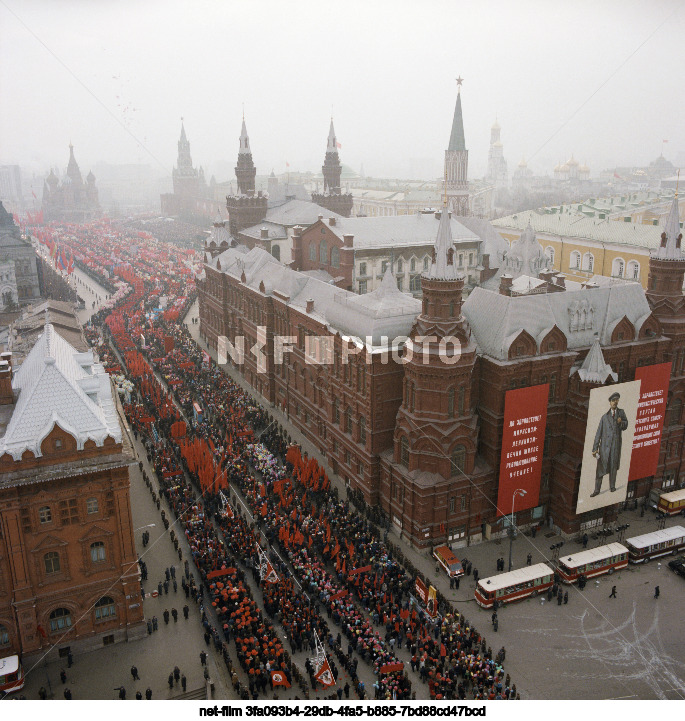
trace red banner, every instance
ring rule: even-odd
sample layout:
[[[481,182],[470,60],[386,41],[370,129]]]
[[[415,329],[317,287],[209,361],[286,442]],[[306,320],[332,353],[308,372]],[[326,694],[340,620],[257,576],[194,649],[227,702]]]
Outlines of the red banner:
[[[232,574],[236,572],[236,569],[233,567],[229,567],[231,568],[221,569],[209,572],[207,575],[207,579],[211,579],[223,576]]]
[[[380,667],[380,673],[391,673],[395,672],[402,671],[404,667],[402,661],[397,663],[386,664]]]
[[[416,578],[415,585],[416,592],[418,597],[424,605],[427,603],[428,597],[428,589],[422,581],[418,578]]]
[[[334,601],[344,597],[349,592],[345,589],[338,593],[333,595],[329,597],[329,601]]]
[[[650,476],[656,472],[659,456],[661,438],[666,408],[668,390],[671,372],[671,362],[648,366],[638,367],[635,373],[635,380],[641,381],[639,402],[635,427],[629,476],[629,481]]]
[[[516,494],[514,511],[521,511],[538,505],[548,400],[549,384],[542,385],[512,390],[506,392],[502,446],[500,465],[497,516],[503,516],[512,513],[512,500],[516,490],[524,490],[525,494]]]
[[[354,575],[366,572],[370,572],[372,570],[372,566],[371,565],[367,565],[367,566],[356,568],[350,571],[348,575],[350,576],[354,576]]]
[[[284,672],[280,671],[272,671],[271,675],[273,687],[280,686],[284,686],[290,689],[290,685]]]

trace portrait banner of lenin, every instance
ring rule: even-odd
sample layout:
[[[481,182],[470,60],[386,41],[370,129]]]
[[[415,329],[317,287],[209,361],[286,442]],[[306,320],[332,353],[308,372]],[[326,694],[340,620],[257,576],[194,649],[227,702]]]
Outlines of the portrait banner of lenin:
[[[640,390],[640,380],[595,388],[590,393],[582,466],[576,513],[582,513],[625,501],[627,494],[627,486]]]

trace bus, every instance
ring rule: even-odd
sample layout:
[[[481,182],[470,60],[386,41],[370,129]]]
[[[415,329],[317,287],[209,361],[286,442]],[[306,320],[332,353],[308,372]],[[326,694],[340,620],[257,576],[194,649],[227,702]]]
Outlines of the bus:
[[[620,543],[610,543],[596,548],[582,551],[560,558],[557,564],[557,569],[562,581],[567,584],[571,584],[577,581],[581,574],[588,578],[606,573],[611,574],[615,571],[627,567],[629,550]]]
[[[18,655],[12,655],[0,659],[0,692],[7,694],[22,689],[25,683],[25,679],[22,667]]]
[[[671,553],[675,555],[680,550],[685,547],[685,529],[681,525],[672,527],[627,539],[626,544],[629,550],[629,559],[631,563],[649,562],[650,559]]]
[[[433,555],[441,566],[443,567],[449,577],[458,577],[464,575],[464,570],[458,558],[456,557],[448,546],[444,545],[434,548]]]
[[[541,563],[478,580],[475,591],[475,599],[482,608],[491,608],[496,600],[500,604],[521,600],[529,596],[535,596],[551,587],[554,582],[554,571],[546,564]]]
[[[674,491],[662,494],[659,499],[657,506],[657,510],[668,515],[674,515],[685,511],[685,489]]]

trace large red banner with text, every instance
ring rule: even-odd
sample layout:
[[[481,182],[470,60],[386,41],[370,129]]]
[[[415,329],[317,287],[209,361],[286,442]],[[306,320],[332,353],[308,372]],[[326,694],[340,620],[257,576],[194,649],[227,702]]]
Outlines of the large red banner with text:
[[[516,494],[514,512],[538,506],[544,443],[546,425],[549,384],[507,391],[505,399],[504,423],[500,466],[497,516],[511,514],[514,492],[518,489],[525,490],[526,494]]]
[[[629,476],[629,481],[650,476],[656,472],[660,449],[660,444],[666,408],[668,389],[671,372],[671,362],[649,366],[637,367],[634,379],[641,381],[639,402],[635,427]]]

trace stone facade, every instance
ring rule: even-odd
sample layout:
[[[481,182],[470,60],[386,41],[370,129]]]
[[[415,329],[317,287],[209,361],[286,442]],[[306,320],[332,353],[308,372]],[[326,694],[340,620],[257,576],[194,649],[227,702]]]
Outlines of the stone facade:
[[[29,240],[21,235],[20,231],[0,201],[0,265],[9,263],[14,267],[5,270],[6,281],[2,283],[2,293],[12,291],[14,300],[20,304],[26,304],[38,300],[41,296],[36,253]]]
[[[229,251],[208,262],[199,285],[201,333],[215,349],[222,335],[233,341],[245,334],[247,348],[263,337],[266,359],[262,369],[248,352],[241,372],[260,395],[286,412],[292,423],[328,456],[333,469],[365,494],[368,503],[379,503],[410,542],[420,547],[443,542],[466,544],[503,531],[495,523],[505,398],[509,389],[550,384],[539,506],[519,513],[519,525],[548,522],[567,534],[577,533],[584,523],[615,520],[620,504],[580,515],[576,514],[584,433],[592,384],[580,372],[595,339],[606,362],[619,382],[633,380],[638,367],[671,361],[673,369],[657,474],[628,483],[628,499],[645,497],[653,488],[685,486],[683,404],[685,397],[685,310],[682,291],[685,261],[679,250],[651,258],[652,288],[646,296],[639,284],[613,281],[570,285],[541,268],[544,292],[503,292],[477,287],[462,305],[464,276],[454,264],[456,248],[451,240],[434,244],[433,265],[421,275],[423,301],[410,324],[415,356],[409,363],[398,360],[408,347],[404,344],[375,347],[363,338],[375,328],[375,316],[362,311],[365,301],[374,310],[390,300],[398,307],[408,295],[387,291],[388,284],[363,297],[332,288],[327,291],[264,256]],[[434,341],[425,345],[420,336],[458,336],[462,351],[455,366],[437,362]],[[306,359],[307,336],[331,335],[331,363],[314,364]],[[283,363],[274,362],[274,335],[291,335],[298,339]],[[348,365],[340,363],[350,336],[362,339]],[[431,270],[441,252],[448,259],[444,278]],[[680,234],[675,223],[668,236]]]
[[[88,175],[84,184],[78,164],[75,159],[73,145],[69,144],[70,156],[65,176],[60,180],[52,170],[43,185],[42,208],[45,221],[62,221],[79,223],[86,222],[101,216],[102,212],[99,204],[98,191],[95,183],[96,179],[91,170]]]
[[[0,364],[0,410],[3,432],[0,451],[0,623],[9,637],[6,650],[21,654],[26,665],[54,647],[54,653],[69,648],[74,654],[145,634],[130,503],[128,466],[134,461],[131,443],[121,431],[124,417],[106,374],[89,353],[78,353],[48,325],[18,372],[13,373],[11,354],[3,354]],[[49,397],[33,392],[35,388],[50,389]],[[87,393],[88,401],[77,391],[78,386]]]

